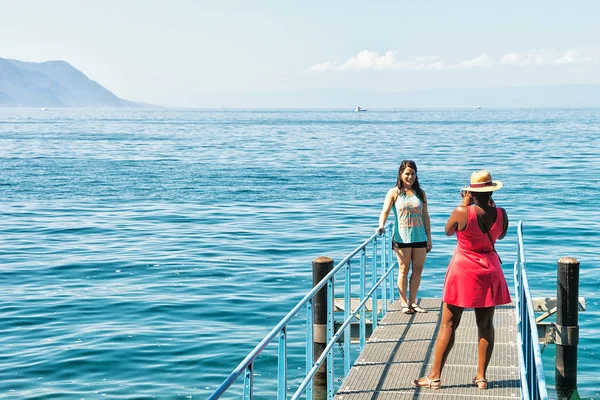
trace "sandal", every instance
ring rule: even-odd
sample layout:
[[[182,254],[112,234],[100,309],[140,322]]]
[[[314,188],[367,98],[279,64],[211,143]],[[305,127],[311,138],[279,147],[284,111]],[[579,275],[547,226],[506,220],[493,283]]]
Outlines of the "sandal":
[[[487,389],[488,385],[488,383],[487,379],[483,378],[484,379],[479,379],[473,378],[473,382],[472,380],[473,385],[477,387],[481,390],[483,390]]]
[[[427,313],[428,311],[427,309],[423,308],[417,304],[416,303],[412,303],[411,307],[414,312],[421,313]]]
[[[440,378],[434,379],[430,379],[426,376],[413,381],[412,384],[415,387],[422,387],[434,389],[440,389],[441,385]],[[423,379],[427,380],[426,381],[426,383],[423,382],[419,382]]]
[[[414,312],[412,308],[406,305],[403,305],[401,308],[401,312],[404,314],[410,315],[408,314],[413,314]]]

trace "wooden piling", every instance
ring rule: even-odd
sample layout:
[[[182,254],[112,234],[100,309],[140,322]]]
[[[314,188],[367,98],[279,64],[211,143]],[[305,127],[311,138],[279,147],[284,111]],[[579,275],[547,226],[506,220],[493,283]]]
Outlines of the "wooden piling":
[[[570,257],[563,257],[558,260],[557,285],[556,339],[556,353],[555,370],[556,388],[559,399],[570,399],[577,386],[577,348],[579,336],[578,317],[578,308],[579,276],[580,264],[577,259]]]
[[[323,286],[314,297],[313,308],[313,330],[314,336],[313,352],[314,360],[318,360],[326,346],[327,340],[327,315],[328,311],[327,304],[328,301],[333,301],[333,299],[327,299],[327,286]],[[328,257],[322,256],[317,258],[312,262],[313,274],[313,287],[317,285],[333,268],[334,260]],[[314,377],[314,385],[322,387],[327,385],[327,372],[326,367],[327,363],[323,362]]]

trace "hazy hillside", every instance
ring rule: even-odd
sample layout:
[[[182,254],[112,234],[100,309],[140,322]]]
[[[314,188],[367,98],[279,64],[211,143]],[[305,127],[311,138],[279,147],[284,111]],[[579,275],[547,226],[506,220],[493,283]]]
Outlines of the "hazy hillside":
[[[554,86],[487,88],[473,88],[410,90],[394,92],[383,92],[361,89],[338,88],[312,89],[293,91],[238,91],[230,92],[198,93],[194,99],[197,107],[266,108],[348,108],[353,109],[357,106],[369,108],[403,108],[466,107],[470,108],[474,106],[495,107],[600,107],[600,85],[558,85]]]
[[[119,107],[136,106],[136,104],[119,98],[96,82],[86,77],[83,73],[64,61],[52,61],[37,63],[0,58],[0,105],[7,106],[60,107],[96,107],[100,106]]]
[[[339,88],[269,91],[227,91],[187,93],[187,106],[217,108],[223,107],[240,108],[354,108],[359,105],[370,109],[377,108],[466,107],[480,106],[485,107],[600,107],[600,85],[558,85],[556,86],[440,89],[382,92],[363,89]],[[64,61],[52,61],[37,63],[0,58],[0,106],[51,107],[135,107],[149,105],[123,100]]]

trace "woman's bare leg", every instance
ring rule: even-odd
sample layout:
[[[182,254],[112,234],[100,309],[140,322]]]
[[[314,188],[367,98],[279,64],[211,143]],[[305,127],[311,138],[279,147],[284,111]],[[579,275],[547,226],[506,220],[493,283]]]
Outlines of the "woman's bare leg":
[[[493,323],[493,319],[495,310],[495,307],[488,307],[486,308],[476,308],[475,310],[476,321],[478,329],[478,371],[476,377],[477,380],[486,378],[486,372],[493,352],[495,339],[495,331]]]
[[[398,248],[396,247],[393,249],[398,261],[399,269],[398,279],[397,283],[401,301],[403,306],[411,306],[408,302],[407,294],[408,276],[412,254],[412,248]]]
[[[422,273],[425,262],[427,252],[425,248],[413,248],[412,251],[412,269],[409,286],[410,290],[409,293],[408,304],[411,305],[417,301],[418,288],[419,288],[421,281]]]
[[[440,329],[437,336],[436,342],[436,346],[433,364],[429,376],[428,374],[429,379],[436,379],[440,378],[443,369],[448,356],[454,344],[455,338],[455,332],[460,323],[464,308],[443,303],[442,318]]]

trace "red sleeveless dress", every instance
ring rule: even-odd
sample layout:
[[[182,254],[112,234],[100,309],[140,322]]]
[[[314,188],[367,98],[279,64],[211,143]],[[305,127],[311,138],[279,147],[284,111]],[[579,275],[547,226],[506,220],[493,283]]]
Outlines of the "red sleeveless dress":
[[[474,206],[468,206],[468,219],[466,227],[463,231],[456,231],[457,247],[448,267],[444,287],[442,299],[448,304],[466,308],[479,308],[495,306],[510,303],[511,300],[506,281],[498,256],[494,251],[488,235],[482,232],[477,221],[477,216]],[[504,215],[501,209],[497,207],[497,217],[490,231],[490,235],[494,243],[501,234],[503,229],[503,221]]]

